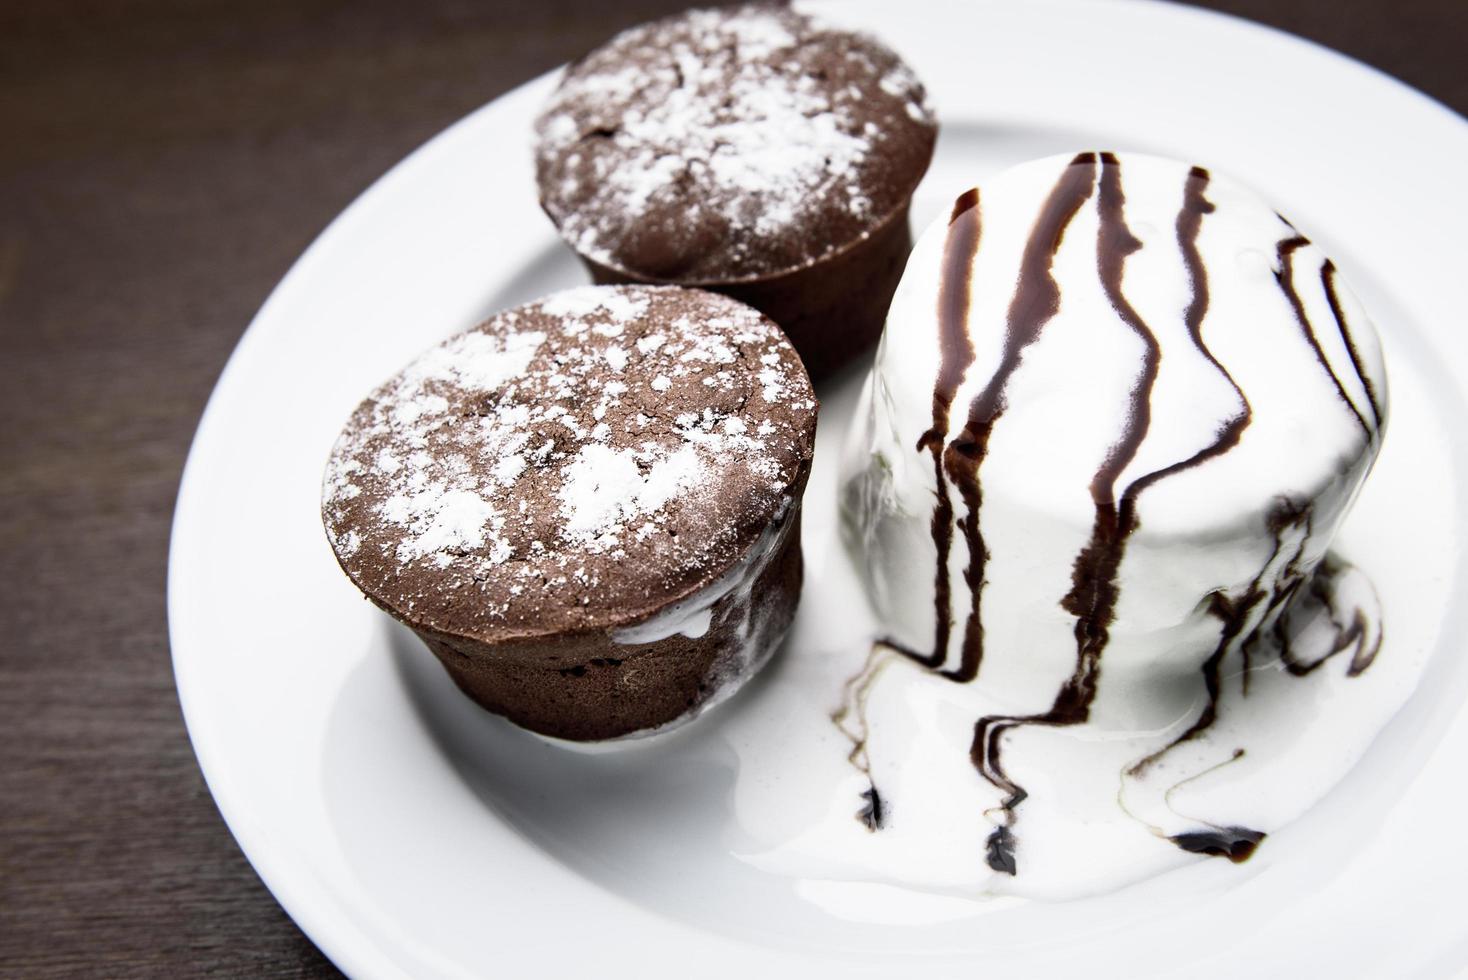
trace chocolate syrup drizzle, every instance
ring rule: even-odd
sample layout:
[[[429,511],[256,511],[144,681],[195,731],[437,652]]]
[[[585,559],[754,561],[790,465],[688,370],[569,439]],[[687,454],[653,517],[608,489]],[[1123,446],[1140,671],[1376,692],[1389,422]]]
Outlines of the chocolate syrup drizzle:
[[[1074,561],[1071,590],[1060,603],[1076,619],[1077,664],[1046,713],[1024,717],[985,716],[977,722],[970,755],[981,774],[1007,794],[1000,807],[1005,819],[990,835],[987,844],[987,861],[993,870],[1016,874],[1012,827],[1016,807],[1028,796],[1027,791],[1005,773],[1002,756],[1002,738],[1006,732],[1021,725],[1070,726],[1087,722],[1096,693],[1102,659],[1119,594],[1117,576],[1129,537],[1137,527],[1136,496],[1162,474],[1161,470],[1128,484],[1117,503],[1116,484],[1144,441],[1151,422],[1150,398],[1160,363],[1160,347],[1154,334],[1126,299],[1121,288],[1126,258],[1142,246],[1126,225],[1119,163],[1112,154],[1102,154],[1099,194],[1098,273],[1112,308],[1145,345],[1141,368],[1130,392],[1126,425],[1093,477],[1090,490],[1095,510],[1091,539]],[[1201,292],[1195,280],[1194,308]],[[1198,309],[1199,322],[1206,306]]]
[[[980,243],[977,190],[958,198],[948,227],[937,309],[940,344],[940,367],[933,398],[933,425],[920,439],[916,448],[933,453],[937,491],[931,527],[937,555],[935,578],[935,647],[927,655],[886,637],[877,642],[934,671],[946,661],[953,617],[948,561],[951,552],[954,517],[946,480],[953,480],[967,511],[959,522],[970,555],[963,576],[973,598],[963,634],[959,667],[941,671],[941,677],[965,684],[976,677],[984,655],[981,600],[987,554],[979,523],[982,493],[978,475],[994,425],[1005,409],[1005,391],[1025,352],[1059,310],[1060,291],[1051,267],[1069,224],[1095,190],[1097,162],[1096,153],[1081,153],[1072,160],[1049,195],[1024,249],[1015,295],[1008,310],[1006,335],[1001,362],[983,390],[972,400],[964,429],[939,453],[949,425],[952,402],[975,353],[967,329],[973,261]],[[973,214],[971,232],[964,217]]]
[[[1200,166],[1190,169],[1174,231],[1193,291],[1183,319],[1194,347],[1234,390],[1240,409],[1220,426],[1212,442],[1186,458],[1134,479],[1117,498],[1116,485],[1146,439],[1161,353],[1157,338],[1125,297],[1122,286],[1127,258],[1143,246],[1127,226],[1119,160],[1111,153],[1081,153],[1069,163],[1044,203],[1025,246],[999,366],[971,403],[965,428],[943,448],[954,398],[975,355],[967,327],[973,263],[981,239],[977,190],[958,198],[949,222],[938,302],[940,365],[934,391],[932,424],[915,447],[932,455],[937,488],[931,527],[936,552],[934,649],[926,654],[887,638],[877,642],[936,672],[946,662],[953,624],[952,594],[948,576],[955,512],[947,482],[957,488],[965,513],[957,521],[970,555],[963,575],[973,600],[964,628],[959,666],[938,672],[949,680],[965,684],[976,677],[983,658],[982,594],[987,556],[979,520],[983,497],[979,474],[995,424],[1007,409],[1006,390],[1027,349],[1059,311],[1060,291],[1052,266],[1071,221],[1094,193],[1098,200],[1097,271],[1116,315],[1142,340],[1144,352],[1129,398],[1126,424],[1089,485],[1095,511],[1091,537],[1074,562],[1071,588],[1060,605],[1075,618],[1076,665],[1045,713],[1028,716],[985,716],[976,723],[969,757],[980,775],[1005,793],[1000,807],[1003,817],[986,841],[986,861],[993,871],[1016,875],[1014,819],[1028,792],[1005,772],[1002,736],[1023,725],[1072,726],[1088,721],[1119,595],[1118,574],[1129,538],[1140,525],[1136,503],[1143,492],[1163,479],[1194,468],[1235,448],[1254,417],[1248,397],[1201,337],[1209,304],[1208,275],[1197,244],[1203,218],[1216,208],[1204,195],[1211,176]],[[1222,624],[1218,645],[1201,668],[1208,702],[1188,729],[1166,746],[1128,768],[1137,777],[1174,748],[1203,734],[1217,719],[1223,658],[1253,620],[1254,632],[1297,593],[1306,578],[1300,567],[1314,522],[1309,504],[1281,497],[1266,519],[1275,542],[1269,558],[1241,597],[1213,593],[1208,609]],[[1307,240],[1297,234],[1278,242],[1279,268],[1274,275],[1317,359],[1372,443],[1378,441],[1383,410],[1346,325],[1328,260],[1321,270],[1322,284],[1341,335],[1367,397],[1374,424],[1368,424],[1331,367],[1293,283],[1293,255]],[[1170,837],[1183,850],[1246,860],[1266,834],[1246,827],[1216,827]],[[1381,644],[1364,642],[1369,632],[1360,609],[1349,624],[1339,626],[1330,653],[1316,661],[1293,660],[1286,641],[1282,658],[1291,673],[1305,675],[1339,652],[1354,648],[1351,677],[1370,666]],[[871,830],[882,826],[884,809],[874,782],[859,817]],[[1298,544],[1270,590],[1264,584],[1280,556],[1289,532],[1303,528]],[[1312,580],[1319,602],[1327,602],[1335,571]],[[1286,615],[1275,617],[1275,631],[1287,631]],[[1240,646],[1247,661],[1252,634]],[[864,735],[852,753],[864,752]],[[1264,615],[1252,615],[1267,600]]]
[[[964,684],[976,676],[984,654],[981,602],[987,552],[978,520],[983,498],[978,471],[987,453],[989,436],[1006,406],[1004,397],[1008,382],[1019,366],[1025,349],[1039,338],[1042,328],[1058,312],[1060,293],[1050,268],[1071,220],[1094,191],[1097,154],[1083,152],[1069,164],[1044,205],[1024,250],[1016,291],[1010,307],[1002,361],[984,389],[972,401],[964,429],[939,453],[948,429],[951,404],[975,353],[968,332],[969,289],[979,238],[956,225],[957,218],[978,208],[963,209],[967,194],[957,201],[945,246],[938,312],[941,365],[934,393],[934,425],[919,441],[919,448],[934,453],[937,495],[931,527],[938,558],[935,574],[936,648],[926,655],[887,639],[878,642],[932,669],[946,661],[953,616],[948,571],[954,521],[947,483],[951,478],[966,508],[959,523],[970,556],[963,575],[973,601],[965,623],[959,667],[941,672],[948,679]]]
[[[1321,275],[1322,284],[1334,319],[1355,371],[1363,386],[1373,418],[1372,434],[1379,440],[1384,419],[1382,407],[1375,386],[1363,368],[1358,349],[1348,330],[1336,286],[1336,267],[1328,258],[1322,266]]]
[[[1382,637],[1379,627],[1373,640],[1366,612],[1357,606],[1345,625],[1328,618],[1335,635],[1323,655],[1313,660],[1301,660],[1293,649],[1297,631],[1293,620],[1331,609],[1339,579],[1354,568],[1331,553],[1324,556],[1311,576],[1302,570],[1307,546],[1314,529],[1314,509],[1307,503],[1283,497],[1277,500],[1266,521],[1275,540],[1268,558],[1241,597],[1235,601],[1220,592],[1211,596],[1210,612],[1223,622],[1219,643],[1203,667],[1208,702],[1189,728],[1167,745],[1129,767],[1126,775],[1138,778],[1173,749],[1200,736],[1216,722],[1220,696],[1220,665],[1232,643],[1238,638],[1260,604],[1269,599],[1247,639],[1239,647],[1243,662],[1243,692],[1247,694],[1250,649],[1265,633],[1265,625],[1275,616],[1271,630],[1281,663],[1292,676],[1304,677],[1347,649],[1354,651],[1345,676],[1356,677],[1370,666],[1381,649]],[[1236,826],[1179,834],[1168,839],[1185,850],[1227,857],[1236,862],[1246,860],[1266,836],[1264,832]],[[1284,549],[1286,536],[1292,531],[1300,532],[1295,547],[1268,594],[1262,585]],[[1296,598],[1308,579],[1307,602]],[[1233,758],[1242,757],[1243,749],[1237,749]]]
[[[1322,560],[1316,574],[1312,577],[1307,594],[1301,601],[1291,603],[1275,621],[1273,632],[1279,647],[1281,662],[1293,676],[1305,677],[1347,649],[1353,652],[1346,671],[1346,677],[1358,676],[1371,666],[1382,648],[1383,634],[1379,627],[1373,639],[1366,612],[1359,607],[1354,609],[1347,623],[1342,624],[1329,617],[1335,635],[1323,656],[1308,661],[1299,657],[1294,647],[1297,632],[1293,621],[1298,617],[1322,610],[1329,611],[1337,594],[1336,582],[1353,567],[1328,553]]]
[[[1221,687],[1220,669],[1223,659],[1266,597],[1269,601],[1250,635],[1238,646],[1243,660],[1242,689],[1247,694],[1252,652],[1271,616],[1286,611],[1307,577],[1301,568],[1314,523],[1313,509],[1308,503],[1281,498],[1266,519],[1275,542],[1261,570],[1238,600],[1217,592],[1211,597],[1210,612],[1222,622],[1219,643],[1202,668],[1208,702],[1193,723],[1170,743],[1129,767],[1127,774],[1136,778],[1178,746],[1195,739],[1210,728],[1217,719]],[[1334,265],[1327,259],[1321,269],[1322,285],[1342,338],[1369,402],[1374,424],[1368,425],[1327,359],[1293,282],[1293,254],[1309,242],[1297,233],[1277,243],[1280,266],[1274,276],[1291,307],[1305,339],[1341,398],[1363,429],[1369,443],[1379,443],[1382,413],[1375,389],[1364,370],[1359,353],[1349,333],[1334,284]],[[1327,655],[1306,665],[1293,656],[1287,631],[1290,617],[1281,613],[1273,620],[1281,661],[1291,673],[1302,677],[1344,649],[1356,647],[1348,676],[1355,676],[1369,667],[1380,647],[1380,638],[1369,648],[1364,643],[1368,631],[1364,613],[1358,608],[1350,624],[1336,627],[1337,634]],[[1228,857],[1235,862],[1246,860],[1266,835],[1262,832],[1239,826],[1174,835],[1171,842],[1185,850]],[[1341,564],[1328,555],[1311,582],[1311,592],[1326,606]],[[1267,596],[1262,585],[1280,554],[1288,531],[1303,528],[1295,549]],[[1236,384],[1232,385],[1246,408],[1228,448],[1235,444],[1248,422],[1248,402]],[[1190,331],[1201,348],[1201,340],[1190,322]],[[1227,372],[1210,355],[1209,359],[1227,376]]]
[[[1289,498],[1279,498],[1269,513],[1266,522],[1274,540],[1268,557],[1243,594],[1236,599],[1215,591],[1209,598],[1209,613],[1222,622],[1219,642],[1202,667],[1208,701],[1189,728],[1166,745],[1130,766],[1126,775],[1139,778],[1158,761],[1177,747],[1195,739],[1212,726],[1216,719],[1221,689],[1220,666],[1228,650],[1243,632],[1257,608],[1268,598],[1265,615],[1288,598],[1300,583],[1297,570],[1313,521],[1312,509],[1305,503]],[[1272,590],[1265,591],[1264,583],[1284,548],[1288,532],[1304,525],[1304,530],[1296,549]]]
[[[1266,519],[1275,544],[1262,569],[1238,600],[1215,592],[1209,610],[1223,623],[1218,646],[1202,667],[1208,702],[1194,723],[1170,743],[1131,766],[1127,775],[1139,776],[1171,750],[1198,737],[1216,722],[1220,692],[1220,669],[1223,658],[1265,597],[1263,582],[1278,557],[1288,530],[1303,528],[1294,553],[1277,576],[1266,606],[1251,634],[1238,646],[1243,663],[1241,687],[1246,695],[1253,649],[1264,634],[1262,627],[1274,616],[1273,633],[1282,663],[1294,676],[1304,676],[1345,648],[1356,647],[1349,676],[1356,676],[1368,667],[1379,649],[1379,641],[1369,648],[1363,645],[1367,631],[1364,612],[1358,609],[1348,627],[1338,628],[1330,653],[1318,660],[1304,663],[1295,658],[1287,631],[1290,617],[1275,614],[1285,610],[1307,579],[1302,567],[1306,547],[1315,527],[1313,509],[1308,503],[1281,498]],[[1361,426],[1369,443],[1379,443],[1383,413],[1374,386],[1364,370],[1357,347],[1349,333],[1335,286],[1335,267],[1327,258],[1321,268],[1321,282],[1336,324],[1366,396],[1374,422],[1368,425],[1326,357],[1293,280],[1295,252],[1310,242],[1297,232],[1277,243],[1279,265],[1274,277],[1290,305],[1304,337],[1341,399]],[[1310,583],[1311,591],[1325,604],[1344,564],[1328,555]],[[1249,845],[1249,853],[1263,835]]]
[[[1340,378],[1329,363],[1307,314],[1302,300],[1293,282],[1293,268],[1294,254],[1300,247],[1310,244],[1304,236],[1296,234],[1280,241],[1277,246],[1279,268],[1275,273],[1275,277],[1290,304],[1307,343],[1311,348],[1320,364],[1332,381],[1338,395],[1354,416],[1369,441],[1376,442],[1377,431],[1367,423],[1360,410],[1348,395]],[[1332,287],[1327,287],[1332,301],[1331,305],[1338,322],[1354,367],[1368,391],[1373,411],[1380,412],[1363,371],[1354,344],[1349,337],[1339,313],[1338,301]],[[1330,281],[1322,269],[1323,282]]]
[[[1212,830],[1191,832],[1175,835],[1169,839],[1182,850],[1213,856],[1225,857],[1235,863],[1241,863],[1251,857],[1258,845],[1265,837],[1266,833],[1242,827],[1225,827]]]
[[[935,577],[935,633],[933,651],[925,655],[889,639],[880,642],[930,669],[938,669],[945,660],[952,628],[952,595],[947,569],[951,550],[954,513],[944,473],[944,445],[949,425],[952,402],[976,354],[967,330],[973,259],[979,249],[982,221],[978,190],[974,188],[957,198],[950,218],[943,254],[938,313],[940,364],[933,395],[932,426],[918,439],[917,450],[931,452],[937,491],[931,526],[939,570]],[[973,668],[977,674],[977,656]]]
[[[830,719],[852,744],[846,761],[866,777],[868,788],[860,794],[864,802],[856,817],[871,833],[881,829],[885,822],[885,806],[884,801],[872,777],[870,759],[867,752],[868,728],[867,715],[867,699],[878,676],[887,664],[882,655],[889,646],[879,641],[871,646],[863,670],[846,681],[842,706],[830,714]],[[855,721],[856,732],[851,731],[848,725]]]
[[[946,472],[958,489],[967,511],[959,523],[970,555],[963,575],[972,597],[964,631],[959,669],[944,676],[965,684],[977,675],[983,656],[982,592],[988,554],[979,522],[983,498],[979,471],[987,455],[992,430],[1007,408],[1006,394],[1009,383],[1021,363],[1026,349],[1038,340],[1044,328],[1059,311],[1060,291],[1051,267],[1070,223],[1095,190],[1097,154],[1081,153],[1070,162],[1044,204],[1024,249],[1015,294],[1007,314],[1007,328],[1001,361],[988,383],[972,400],[964,429],[950,442],[944,454]],[[966,322],[948,329],[967,334]],[[936,572],[946,578],[946,565]]]

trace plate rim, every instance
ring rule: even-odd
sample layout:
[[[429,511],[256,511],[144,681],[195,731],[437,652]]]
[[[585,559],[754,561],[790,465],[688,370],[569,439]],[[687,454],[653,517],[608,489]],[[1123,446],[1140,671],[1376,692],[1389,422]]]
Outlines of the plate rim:
[[[264,329],[260,327],[310,273],[316,264],[387,186],[429,158],[447,152],[457,137],[473,129],[481,118],[533,96],[562,70],[559,66],[498,95],[423,142],[369,184],[318,233],[264,299],[236,343],[217,378],[196,427],[179,481],[169,535],[166,590],[170,653],[178,698],[192,749],[219,813],[258,877],[291,919],[333,963],[351,975],[402,975],[399,966],[373,938],[365,934],[349,916],[336,915],[330,901],[321,897],[308,872],[300,872],[282,860],[251,816],[249,801],[234,793],[226,753],[213,741],[191,678],[189,638],[181,635],[179,571],[191,536],[190,517],[207,495],[200,469],[201,446],[220,425],[221,406],[241,369],[246,353],[263,341]],[[1438,100],[1378,68],[1311,40],[1232,14],[1170,0],[1029,0],[1023,7],[1053,12],[1102,6],[1149,9],[1147,16],[1227,22],[1246,36],[1313,48],[1344,72],[1368,75],[1383,91],[1431,110],[1442,127],[1456,127],[1460,135],[1468,134],[1468,119]],[[975,8],[1021,6],[990,0]],[[827,6],[831,0],[806,1],[802,6]]]

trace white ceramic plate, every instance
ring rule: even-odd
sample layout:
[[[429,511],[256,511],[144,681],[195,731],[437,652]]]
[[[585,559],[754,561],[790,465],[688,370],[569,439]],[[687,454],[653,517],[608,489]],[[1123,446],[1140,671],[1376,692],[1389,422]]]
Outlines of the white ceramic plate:
[[[732,861],[731,772],[695,765],[677,740],[658,748],[656,780],[645,762],[567,754],[524,736],[466,704],[411,643],[361,599],[335,566],[317,520],[320,470],[339,426],[362,395],[422,348],[495,310],[583,279],[536,205],[528,148],[530,120],[554,82],[542,77],[471,115],[402,162],[338,218],[277,288],[236,349],[202,420],[179,493],[170,564],[169,605],[176,676],[192,740],[216,801],[248,857],[289,913],[338,965],[359,976],[575,975],[636,976],[988,975],[1008,967],[1031,975],[1264,976],[1307,970],[1352,975],[1444,975],[1468,963],[1460,894],[1468,862],[1463,771],[1468,755],[1463,535],[1468,514],[1468,439],[1463,430],[1468,343],[1463,321],[1468,124],[1405,86],[1330,52],[1241,21],[1158,3],[1049,0],[997,4],[856,0],[825,12],[879,33],[907,57],[930,88],[944,127],[935,164],[914,203],[919,226],[975,179],[1022,159],[1086,147],[1149,151],[1198,161],[1254,184],[1334,256],[1381,327],[1392,369],[1395,416],[1385,456],[1361,509],[1388,525],[1352,525],[1357,539],[1417,573],[1387,616],[1405,617],[1432,652],[1424,682],[1347,781],[1240,870],[1218,860],[1105,897],[975,916],[941,903],[876,923],[823,897],[819,885],[762,874]],[[811,589],[830,589],[831,449],[853,381],[825,390],[822,446],[806,509]],[[753,711],[778,677],[747,690],[727,711]],[[803,611],[805,633],[818,633],[828,601]],[[717,713],[698,738],[718,740]]]

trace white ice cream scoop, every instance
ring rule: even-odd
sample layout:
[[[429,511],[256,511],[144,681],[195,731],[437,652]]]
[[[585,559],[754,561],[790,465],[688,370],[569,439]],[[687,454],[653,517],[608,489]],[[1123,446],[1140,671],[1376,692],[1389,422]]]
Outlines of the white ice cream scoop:
[[[1005,735],[1023,726],[1091,726],[1120,733],[1165,729],[1190,708],[1198,714],[1174,742],[1194,741],[1214,720],[1221,671],[1255,666],[1250,658],[1308,662],[1339,643],[1364,665],[1379,638],[1366,615],[1338,610],[1324,648],[1293,646],[1302,601],[1329,608],[1340,566],[1321,559],[1376,458],[1386,420],[1387,384],[1376,332],[1327,257],[1253,192],[1198,167],[1151,156],[1089,152],[1026,163],[963,193],[918,242],[895,298],[843,466],[843,526],[891,648],[1004,707],[975,721],[972,762],[1003,797],[988,846],[989,864],[1001,872],[1013,864],[1011,823],[1027,791],[1004,764]],[[1179,826],[1182,846],[1247,847],[1249,842],[1191,837]],[[1139,780],[1173,751],[1165,745],[1130,774]]]

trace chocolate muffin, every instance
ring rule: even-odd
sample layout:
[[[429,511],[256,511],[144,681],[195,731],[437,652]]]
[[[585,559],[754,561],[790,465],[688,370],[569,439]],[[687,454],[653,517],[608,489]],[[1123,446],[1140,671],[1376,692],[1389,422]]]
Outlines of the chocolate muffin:
[[[628,30],[571,65],[537,123],[536,167],[542,206],[599,283],[677,283],[719,291],[754,306],[781,324],[814,377],[820,378],[876,341],[911,244],[908,211],[911,195],[930,163],[937,131],[922,85],[896,55],[873,37],[836,30],[782,6],[758,4],[718,10],[696,10]]]
[[[339,564],[369,599],[419,634],[462,690],[484,707],[538,733],[582,742],[672,727],[732,692],[773,654],[793,619],[801,583],[800,504],[811,461],[817,410],[805,369],[777,326],[756,311],[723,296],[675,287],[588,286],[512,309],[431,349],[368,397],[352,415],[332,451],[323,487],[323,521]]]

